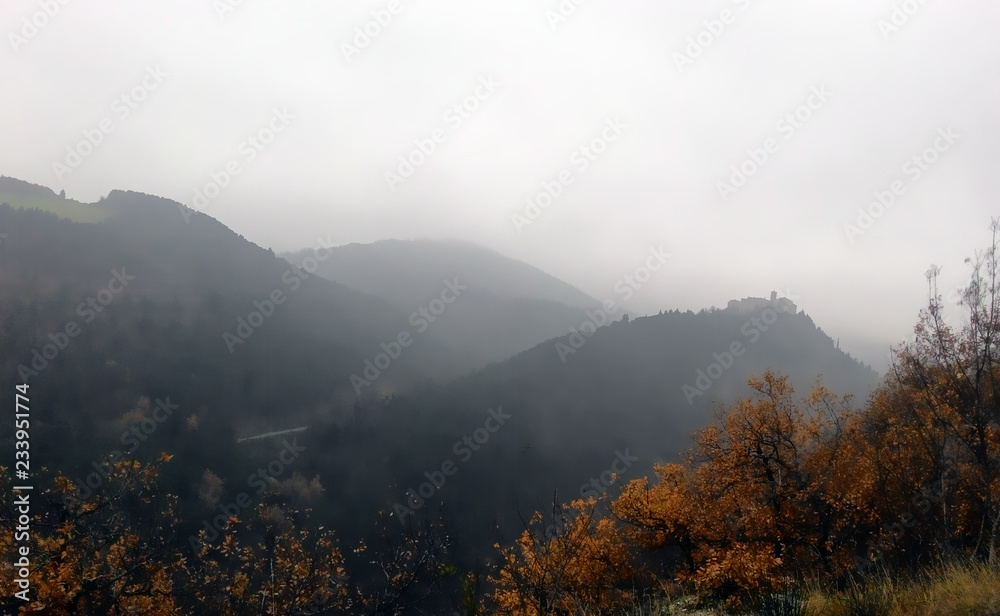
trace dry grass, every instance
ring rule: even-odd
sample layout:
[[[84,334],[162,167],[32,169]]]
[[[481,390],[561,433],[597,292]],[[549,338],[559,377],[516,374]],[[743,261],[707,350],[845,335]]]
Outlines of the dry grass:
[[[949,564],[929,573],[923,580],[907,583],[898,583],[885,578],[874,581],[867,586],[859,587],[831,595],[816,591],[811,593],[809,599],[809,615],[817,616],[1000,616],[1000,568],[991,568],[981,563]]]
[[[926,574],[923,579],[909,582],[898,582],[886,577],[869,580],[866,584],[835,593],[830,593],[814,588],[807,593],[807,616],[1000,616],[1000,567],[991,568],[983,563],[957,563],[942,566]],[[694,607],[693,601],[675,600],[659,605],[657,609],[640,609],[629,616],[672,616],[676,615],[723,616],[723,612],[701,611]],[[752,613],[745,616],[758,616]]]
[[[992,568],[980,563],[945,566],[927,581],[909,589],[900,598],[899,606],[892,616],[1000,616],[1000,568]]]

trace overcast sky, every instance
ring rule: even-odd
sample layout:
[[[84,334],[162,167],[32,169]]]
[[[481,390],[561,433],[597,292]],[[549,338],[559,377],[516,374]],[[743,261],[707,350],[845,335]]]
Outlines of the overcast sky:
[[[91,202],[117,188],[169,197],[212,215],[247,238],[279,252],[312,245],[321,234],[346,243],[392,238],[461,238],[538,266],[600,299],[615,298],[614,283],[643,264],[650,248],[663,247],[672,257],[626,306],[637,313],[725,305],[729,298],[787,293],[849,351],[875,362],[870,345],[906,338],[927,296],[924,274],[931,262],[943,267],[940,286],[945,294],[968,278],[964,259],[988,243],[990,215],[998,215],[1000,91],[1000,5],[984,2],[741,0],[666,2],[619,0],[392,1],[209,0],[7,0],[0,16],[3,137],[0,172]],[[857,233],[845,231],[880,191],[887,200],[896,186],[894,204]],[[213,173],[221,185],[227,165],[240,171],[211,201],[196,202],[195,189],[212,192]],[[526,210],[547,185],[557,196],[535,213]],[[410,174],[399,157],[417,161]],[[87,132],[97,146],[79,146]],[[751,173],[731,178],[740,165]]]

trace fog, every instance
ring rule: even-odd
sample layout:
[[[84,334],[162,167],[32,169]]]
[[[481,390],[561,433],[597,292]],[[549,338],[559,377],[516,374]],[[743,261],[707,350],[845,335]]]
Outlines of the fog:
[[[121,188],[168,197],[211,215],[257,244],[279,251],[299,249],[328,234],[341,244],[392,238],[444,238],[471,241],[532,264],[601,300],[612,296],[615,283],[641,266],[652,248],[669,252],[669,262],[641,287],[626,308],[639,314],[674,308],[697,309],[775,290],[791,298],[847,350],[871,363],[881,362],[879,346],[905,338],[928,294],[924,273],[932,263],[942,267],[940,285],[947,300],[968,275],[965,258],[987,243],[996,190],[1000,45],[993,33],[1000,7],[980,3],[727,1],[709,3],[509,0],[503,3],[376,1],[319,4],[299,1],[39,2],[7,1],[0,22],[8,43],[0,58],[5,144],[0,153],[2,174],[41,184],[88,203]]]

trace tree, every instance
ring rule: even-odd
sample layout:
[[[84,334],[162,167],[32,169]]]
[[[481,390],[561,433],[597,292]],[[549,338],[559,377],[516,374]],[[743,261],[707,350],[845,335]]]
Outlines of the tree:
[[[106,484],[87,500],[76,499],[75,485],[63,475],[56,476],[51,487],[43,492],[43,501],[34,501],[31,552],[33,586],[29,602],[13,599],[12,576],[5,576],[0,584],[5,608],[24,614],[42,613],[54,615],[91,614],[121,615],[139,613],[155,616],[182,615],[174,595],[176,575],[183,570],[183,560],[170,544],[171,532],[176,528],[175,499],[158,491],[157,482],[160,467],[170,459],[164,454],[159,460],[145,465],[133,460],[104,464],[107,472]],[[15,546],[5,532],[2,547],[5,562],[13,563]],[[13,529],[13,511],[5,508],[2,522]],[[3,490],[9,493],[8,476],[4,468]]]
[[[32,501],[31,591],[28,603],[13,597],[17,589],[11,575],[5,575],[0,583],[6,613],[61,615],[91,614],[171,616],[192,613],[231,615],[340,613],[350,605],[342,557],[330,531],[312,531],[305,527],[306,516],[261,503],[252,522],[245,525],[231,517],[224,540],[214,548],[203,542],[199,556],[193,562],[181,554],[176,511],[177,499],[157,487],[162,467],[173,457],[163,453],[157,460],[146,464],[131,460],[104,463],[106,478],[89,498],[80,498],[75,485],[63,475],[56,475],[40,501]],[[12,568],[18,556],[12,532],[0,534],[0,549],[6,566]],[[15,527],[15,511],[6,505],[0,512],[0,522]],[[10,491],[9,475],[2,468],[0,489]]]
[[[500,613],[509,616],[571,615],[617,609],[630,604],[633,596],[632,571],[625,545],[612,519],[594,516],[598,501],[591,499],[573,501],[565,512],[559,504],[561,532],[544,536],[533,531],[543,525],[543,515],[535,513],[515,546],[501,548],[501,568],[489,580],[497,586],[491,598]]]
[[[297,511],[289,511],[261,502],[256,508],[253,520],[245,524],[232,516],[223,530],[224,539],[216,546],[203,541],[197,558],[188,569],[188,592],[200,609],[222,616],[309,614],[342,612],[352,604],[342,555],[331,531],[312,532],[303,525],[305,518]]]
[[[685,465],[662,465],[655,468],[660,481],[651,488],[645,479],[631,481],[614,505],[615,514],[630,527],[630,540],[647,549],[677,548],[683,567],[676,571],[677,577],[718,598],[729,598],[733,604],[788,585],[803,574],[822,575],[838,572],[849,561],[847,550],[837,539],[852,532],[851,511],[859,508],[844,498],[848,483],[842,476],[844,431],[851,415],[849,397],[836,401],[828,391],[818,386],[809,398],[797,404],[787,379],[767,372],[761,378],[748,381],[755,397],[741,401],[720,413],[719,422],[697,433],[697,446]]]
[[[945,306],[936,286],[940,269],[932,265],[926,274],[929,288],[928,304],[915,328],[915,340],[896,350],[890,379],[881,392],[879,402],[908,425],[922,428],[911,440],[920,450],[930,471],[924,482],[942,482],[946,467],[956,463],[955,485],[948,489],[953,508],[947,512],[947,500],[942,500],[942,514],[949,538],[978,558],[996,562],[1000,529],[1000,355],[1000,282],[998,271],[1000,219],[991,223],[992,241],[990,247],[965,261],[972,266],[969,284],[961,293],[961,303],[967,311],[967,319],[958,332],[944,321]]]

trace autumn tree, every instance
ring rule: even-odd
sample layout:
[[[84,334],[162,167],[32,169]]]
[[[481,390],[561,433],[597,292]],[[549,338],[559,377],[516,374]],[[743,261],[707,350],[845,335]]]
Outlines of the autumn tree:
[[[31,561],[33,585],[28,603],[13,598],[12,575],[4,575],[0,587],[7,613],[60,615],[83,614],[119,615],[140,613],[158,616],[181,614],[175,595],[177,577],[183,569],[183,561],[171,544],[178,520],[175,511],[176,499],[158,489],[159,468],[171,458],[165,454],[156,461],[144,464],[134,460],[112,462],[107,460],[103,466],[107,474],[103,485],[86,500],[78,499],[75,485],[65,476],[57,475],[49,488],[38,494],[43,499],[33,502]],[[13,545],[8,542],[3,546],[5,568],[14,563]],[[12,511],[4,507],[3,524],[12,529]],[[1,487],[9,494],[9,484]]]
[[[561,532],[544,534],[535,531],[543,525],[543,515],[535,513],[515,546],[501,548],[501,568],[490,580],[497,587],[491,597],[499,613],[511,616],[571,615],[618,608],[630,604],[633,594],[632,571],[626,546],[613,519],[596,515],[597,501],[592,499],[574,501],[564,510],[559,506]]]
[[[203,530],[198,534],[201,542],[198,554],[189,564],[187,570],[188,591],[196,604],[209,613],[225,616],[341,613],[352,605],[343,558],[332,531],[311,531],[307,526],[307,512],[300,512],[262,503],[255,508],[253,519],[245,522],[231,516],[222,531],[223,539],[216,545],[205,540]]]
[[[844,496],[849,485],[843,440],[851,415],[850,398],[838,399],[819,386],[807,400],[797,401],[787,379],[768,372],[748,383],[755,396],[741,401],[720,413],[719,422],[698,432],[695,449],[685,465],[669,464],[657,466],[658,482],[651,487],[647,479],[630,481],[612,507],[617,517],[625,523],[628,540],[648,550],[675,549],[681,561],[673,568],[677,579],[689,582],[705,593],[736,602],[787,586],[804,574],[828,575],[844,569],[850,558],[841,539],[854,533],[854,513],[864,505]]]
[[[900,444],[901,454],[883,463],[898,481],[909,483],[911,492],[933,490],[937,497],[932,511],[938,531],[933,541],[940,549],[966,551],[977,558],[996,562],[1000,537],[1000,358],[1000,280],[998,276],[999,220],[992,221],[992,245],[965,261],[973,267],[968,285],[961,290],[960,305],[965,308],[964,323],[954,328],[945,321],[946,306],[938,290],[939,267],[933,266],[928,271],[928,307],[921,312],[914,340],[895,349],[891,374],[878,393],[871,410],[872,422],[881,425],[884,440]]]
[[[356,588],[358,612],[370,616],[398,616],[424,607],[434,599],[434,593],[441,589],[443,580],[457,572],[448,563],[448,550],[451,545],[451,538],[443,522],[407,520],[402,532],[396,530],[398,526],[395,521],[389,523],[389,515],[382,511],[377,521],[379,540],[382,546],[376,553],[370,555],[367,563],[373,573],[369,581]],[[369,549],[363,543],[356,551],[360,553]]]
[[[248,524],[231,517],[225,538],[216,548],[203,543],[197,558],[192,558],[178,533],[177,499],[159,488],[160,472],[173,456],[165,454],[147,464],[136,460],[104,461],[104,482],[83,499],[72,481],[59,473],[49,480],[50,486],[32,498],[30,601],[14,598],[14,575],[9,575],[17,556],[11,533],[0,534],[0,548],[6,573],[0,583],[6,613],[60,615],[98,614],[102,615],[137,614],[163,616],[196,613],[225,615],[342,613],[349,605],[343,559],[330,531],[309,531],[306,518],[295,511],[262,504]],[[0,512],[0,522],[14,528],[14,513],[7,498]],[[11,483],[4,468],[0,488],[9,492]]]

